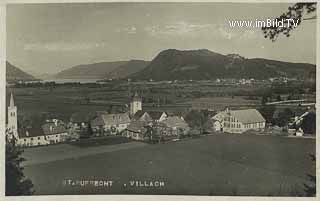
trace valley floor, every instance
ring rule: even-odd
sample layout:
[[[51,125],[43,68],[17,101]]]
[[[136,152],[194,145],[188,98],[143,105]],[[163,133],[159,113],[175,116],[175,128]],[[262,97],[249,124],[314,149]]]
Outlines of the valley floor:
[[[246,195],[261,196],[265,195],[280,196],[293,196],[304,195],[304,183],[308,183],[307,174],[315,175],[315,167],[308,154],[315,154],[315,139],[301,139],[270,136],[219,134],[193,139],[186,139],[181,141],[144,146],[133,142],[115,145],[91,147],[64,149],[64,145],[48,147],[41,148],[33,153],[25,152],[25,156],[32,161],[24,169],[26,176],[30,178],[34,184],[37,195],[84,194],[174,194],[197,195]],[[66,181],[112,181],[112,186],[97,186],[90,184],[84,186],[78,185],[68,185]],[[138,185],[130,185],[137,181],[143,184],[160,181],[165,184],[160,187],[149,187]],[[63,152],[67,156],[58,160],[53,156]],[[77,153],[91,153],[89,154],[78,154],[69,158],[68,152]],[[115,146],[126,147],[114,149]]]

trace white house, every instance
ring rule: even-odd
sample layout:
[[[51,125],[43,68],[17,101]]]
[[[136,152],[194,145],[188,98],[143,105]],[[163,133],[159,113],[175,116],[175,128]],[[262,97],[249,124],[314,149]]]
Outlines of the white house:
[[[27,127],[23,128],[18,128],[17,112],[17,108],[14,104],[13,94],[11,94],[9,107],[8,108],[8,118],[7,131],[9,139],[15,138],[16,142],[16,145],[21,146],[35,146],[53,144],[63,142],[66,138],[68,134],[63,122],[55,119],[51,120],[48,120],[45,124],[40,127],[32,127],[32,125],[28,125]]]
[[[106,132],[112,135],[114,135],[123,131],[126,129],[130,122],[129,114],[127,113],[119,113],[115,114],[101,114],[91,121],[91,127],[94,133],[104,133]]]
[[[229,133],[242,133],[248,130],[254,130],[259,131],[264,129],[265,127],[266,120],[264,118],[260,113],[260,112],[255,109],[232,110],[231,110],[226,109],[225,111],[220,112],[211,118],[216,122],[215,125],[218,126],[214,129],[217,131],[221,131]]]

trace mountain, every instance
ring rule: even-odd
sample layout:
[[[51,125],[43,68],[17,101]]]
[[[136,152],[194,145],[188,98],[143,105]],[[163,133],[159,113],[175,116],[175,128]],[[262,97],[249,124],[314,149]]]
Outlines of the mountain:
[[[126,63],[122,65],[117,67],[117,68],[106,74],[104,78],[107,79],[119,79],[127,77],[142,70],[150,63],[149,61],[139,60],[131,60]]]
[[[194,50],[183,50],[169,49],[161,52],[142,70],[128,77],[139,80],[147,80],[151,79],[156,80],[203,80],[219,78],[245,78],[266,79],[266,78],[283,76],[290,77],[303,78],[306,71],[311,69],[315,69],[315,65],[303,63],[294,63],[258,58],[248,59],[236,54],[225,55],[213,52],[206,49]]]
[[[69,68],[58,73],[54,76],[55,78],[62,79],[103,79],[106,74],[112,71],[118,67],[127,63],[129,62],[127,61],[118,61],[114,62],[104,62],[89,64],[79,65]]]
[[[37,79],[33,76],[23,71],[17,67],[13,65],[7,61],[6,62],[6,80],[9,84],[10,83],[18,81],[29,81],[40,80],[38,79]]]

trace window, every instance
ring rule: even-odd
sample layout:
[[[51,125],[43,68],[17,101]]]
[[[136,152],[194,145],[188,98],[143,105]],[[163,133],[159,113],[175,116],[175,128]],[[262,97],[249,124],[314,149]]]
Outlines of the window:
[[[40,137],[38,137],[38,140],[40,140]]]
[[[33,138],[30,139],[33,140]]]
[[[23,140],[26,142],[26,139]]]

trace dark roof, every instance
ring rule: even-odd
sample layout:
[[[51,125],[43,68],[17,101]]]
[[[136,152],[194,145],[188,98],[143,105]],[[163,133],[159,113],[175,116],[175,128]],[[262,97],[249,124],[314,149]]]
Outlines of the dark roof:
[[[60,121],[57,125],[53,122],[48,122],[44,124],[41,126],[29,126],[23,127],[18,129],[18,132],[19,138],[38,137],[38,136],[51,135],[56,134],[63,133],[67,132],[67,130],[64,123]],[[50,126],[52,127],[50,130]]]
[[[148,125],[146,122],[142,121],[134,121],[132,122],[128,125],[127,130],[138,133],[144,133],[148,130],[144,127]]]
[[[128,113],[119,113],[115,114],[101,114],[96,118],[91,121],[91,125],[94,126],[112,125],[122,124],[126,124],[130,122],[130,119]]]
[[[138,94],[137,92],[136,92],[133,97],[132,100],[135,101],[142,101],[142,99]]]
[[[18,132],[19,138],[23,138],[34,137],[43,136],[44,134],[43,130],[39,127],[29,127],[27,128],[22,128],[18,129]]]
[[[133,116],[132,118],[135,120],[139,120],[145,112],[145,111],[142,110],[138,110]]]
[[[160,119],[161,115],[165,112],[157,111],[149,111],[147,112],[153,120],[157,120]]]

